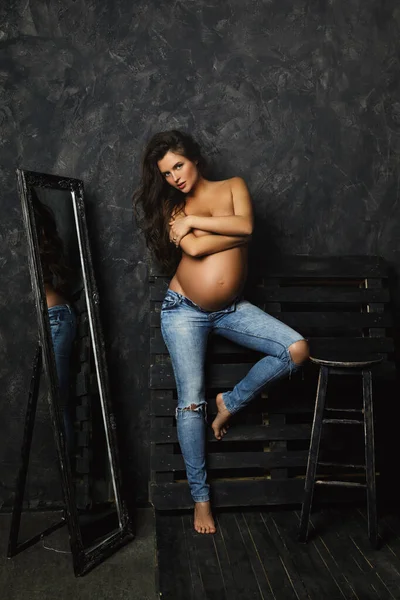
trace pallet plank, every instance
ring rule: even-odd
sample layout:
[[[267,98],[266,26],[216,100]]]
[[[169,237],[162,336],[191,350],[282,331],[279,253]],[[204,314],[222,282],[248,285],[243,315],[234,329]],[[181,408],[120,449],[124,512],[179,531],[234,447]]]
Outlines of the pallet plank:
[[[294,393],[293,396],[286,395],[282,400],[278,401],[271,397],[267,398],[255,398],[241,413],[241,421],[245,414],[287,414],[308,414],[313,412],[314,408],[314,394],[315,390],[313,388],[311,397],[300,397]],[[175,416],[177,400],[172,398],[160,399],[157,404],[152,405],[151,413],[152,417]],[[209,422],[216,413],[216,408],[215,397],[207,398],[207,411]]]
[[[318,286],[268,287],[264,286],[255,288],[252,294],[252,300],[258,303],[267,302],[272,302],[314,304],[326,303],[331,305],[336,303],[345,304],[359,304],[366,305],[370,303],[388,303],[390,298],[389,291],[385,289],[380,290],[359,288],[350,289],[349,287],[342,288],[331,286]]]
[[[345,352],[347,350],[362,355],[374,353],[380,354],[385,353],[390,353],[394,351],[394,346],[393,339],[388,337],[319,337],[311,335],[308,339],[311,346],[315,351],[328,353]],[[212,354],[222,354],[251,352],[243,347],[235,345],[227,340],[218,339],[217,341],[212,340],[208,351]],[[160,333],[156,333],[150,340],[152,354],[169,354]],[[221,365],[214,365],[214,369],[220,370]],[[253,351],[253,360],[257,359],[256,358]],[[249,369],[249,365],[245,364],[245,368]],[[232,365],[227,365],[228,370]],[[217,377],[217,373],[213,376]]]
[[[269,277],[294,277],[298,276],[339,278],[341,279],[348,278],[352,279],[372,277],[384,278],[388,276],[388,264],[382,257],[374,255],[352,255],[334,256],[299,254],[283,254],[272,258],[265,259],[259,256],[253,257],[251,262],[250,277],[255,273],[258,278],[260,273],[267,273]],[[150,267],[150,274],[152,278],[164,281],[168,285],[168,279],[161,271],[159,265],[153,263]]]
[[[206,375],[206,383],[207,387],[225,389],[233,388],[248,372],[252,365],[244,363],[236,364],[235,363],[221,365],[215,364],[210,366]],[[150,384],[153,389],[175,389],[175,381],[171,364],[152,364],[150,367]],[[358,356],[360,360],[364,357],[377,356],[381,356],[382,352],[375,344],[374,350],[367,354],[359,352],[353,347],[346,346],[343,341],[342,350],[345,356],[351,355]],[[311,342],[311,355],[326,356],[330,354],[337,356],[341,352],[336,349],[335,352],[326,345],[320,344],[313,346]],[[385,361],[380,365],[374,366],[374,376],[383,375],[389,376],[394,374],[393,362]],[[381,340],[379,338],[374,338],[373,341]]]
[[[379,256],[367,255],[322,256],[304,255],[298,254],[296,255],[282,255],[273,260],[264,260],[258,257],[253,262],[251,268],[251,273],[267,273],[269,277],[279,278],[280,277],[316,277],[346,279],[344,278],[354,279],[372,277],[387,277],[388,273],[388,266],[386,261]]]
[[[278,425],[274,426],[264,425],[238,425],[230,428],[228,433],[220,440],[216,439],[212,431],[207,431],[207,439],[209,442],[223,444],[234,441],[258,441],[281,440],[285,441],[290,440],[306,440],[310,438],[311,430],[311,425],[306,424],[294,425]],[[152,441],[157,444],[168,444],[178,442],[177,433],[176,428],[159,426],[155,424],[152,430]]]
[[[216,469],[232,469],[255,468],[269,469],[273,468],[306,467],[308,456],[308,451],[286,451],[284,452],[240,452],[218,453],[209,453],[207,460],[207,465],[208,471]],[[154,455],[151,460],[151,468],[155,471],[181,471],[185,469],[182,455],[169,453],[164,453],[158,455]]]
[[[246,480],[211,480],[212,488],[212,498],[213,506],[218,507],[251,506],[295,504],[300,503],[303,497],[304,481],[300,479],[275,480],[250,478]],[[159,483],[151,482],[149,487],[152,503],[156,509],[161,510],[174,509],[178,510],[189,509],[193,507],[193,501],[190,494],[187,481],[179,483]]]
[[[343,330],[355,330],[365,328],[379,328],[391,327],[393,323],[393,319],[390,313],[358,312],[315,312],[289,311],[283,310],[278,312],[268,311],[269,314],[293,328],[305,329],[317,328],[322,330],[326,328],[339,328]],[[161,303],[155,302],[150,313],[150,324],[152,328],[160,327],[160,317]]]
[[[336,303],[349,304],[389,303],[390,295],[388,289],[369,289],[354,287],[319,286],[315,285],[305,286],[258,286],[253,289],[251,293],[251,301],[256,303],[271,302],[314,304],[321,303],[332,304]],[[150,300],[160,302],[163,300],[167,289],[163,286],[151,286]]]

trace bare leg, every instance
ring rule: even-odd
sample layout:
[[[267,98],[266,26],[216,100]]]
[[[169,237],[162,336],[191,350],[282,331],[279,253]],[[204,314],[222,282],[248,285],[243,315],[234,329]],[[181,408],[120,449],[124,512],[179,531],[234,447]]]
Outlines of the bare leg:
[[[226,408],[223,400],[222,393],[219,393],[216,398],[216,402],[218,411],[216,416],[211,426],[214,432],[216,439],[220,440],[226,433],[228,428],[227,424],[232,414]]]
[[[212,515],[211,508],[209,500],[208,502],[196,502],[194,510],[194,526],[195,530],[199,533],[206,534],[212,534],[216,533],[216,529],[214,520]]]

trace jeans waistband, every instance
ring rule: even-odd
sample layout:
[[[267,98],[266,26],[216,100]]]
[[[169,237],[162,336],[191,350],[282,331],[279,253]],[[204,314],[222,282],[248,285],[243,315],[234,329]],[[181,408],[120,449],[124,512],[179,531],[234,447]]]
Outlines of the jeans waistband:
[[[216,311],[209,311],[201,307],[185,296],[168,288],[166,293],[176,297],[183,303],[204,313],[209,314],[222,312],[226,312],[231,309],[231,307],[242,299],[241,295],[236,296],[229,304],[220,309]]]
[[[67,311],[71,314],[73,313],[72,309],[69,304],[59,304],[61,305],[56,305],[47,309],[49,313],[54,312],[58,312]]]

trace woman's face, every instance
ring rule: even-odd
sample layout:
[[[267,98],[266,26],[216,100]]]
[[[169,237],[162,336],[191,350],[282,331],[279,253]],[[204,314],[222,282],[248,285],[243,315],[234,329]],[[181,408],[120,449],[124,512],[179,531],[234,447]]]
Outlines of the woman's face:
[[[158,168],[163,176],[169,184],[184,193],[189,193],[193,188],[199,178],[199,172],[196,164],[189,159],[182,155],[169,150],[162,159],[158,161]]]

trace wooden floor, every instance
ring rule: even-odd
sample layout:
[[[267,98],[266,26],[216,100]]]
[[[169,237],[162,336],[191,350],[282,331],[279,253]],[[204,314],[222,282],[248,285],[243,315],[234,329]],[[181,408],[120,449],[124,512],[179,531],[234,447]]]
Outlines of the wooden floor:
[[[339,508],[313,512],[310,540],[307,544],[299,544],[296,538],[300,515],[298,511],[273,510],[232,512],[224,511],[217,514],[218,532],[213,536],[202,536],[193,531],[191,515],[158,513],[156,519],[158,554],[158,582],[160,597],[164,600],[287,600],[400,599],[400,517],[392,514],[381,518],[379,522],[382,543],[379,550],[373,550],[368,544],[365,513],[357,509]]]

